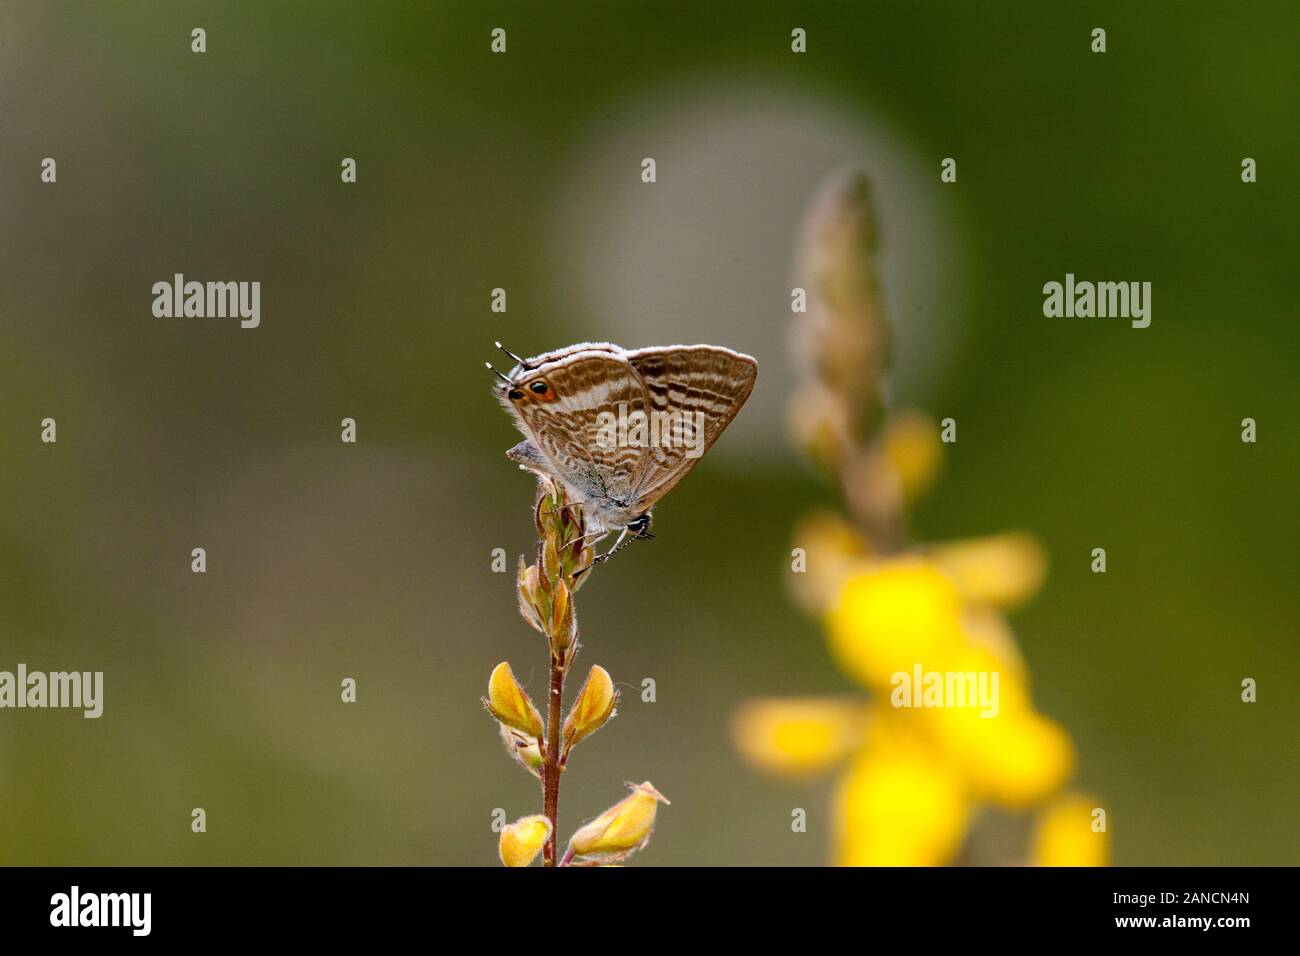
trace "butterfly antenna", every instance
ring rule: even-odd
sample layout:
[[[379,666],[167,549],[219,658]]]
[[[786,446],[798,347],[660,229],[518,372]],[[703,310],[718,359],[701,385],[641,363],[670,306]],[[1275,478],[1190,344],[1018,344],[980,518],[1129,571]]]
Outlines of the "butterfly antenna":
[[[497,341],[493,344],[519,365],[526,369],[532,368],[525,359],[517,355],[504,347],[501,342]]]
[[[486,367],[496,375],[504,382],[508,384],[513,384],[510,378],[503,373],[496,369],[489,363],[485,363]]]

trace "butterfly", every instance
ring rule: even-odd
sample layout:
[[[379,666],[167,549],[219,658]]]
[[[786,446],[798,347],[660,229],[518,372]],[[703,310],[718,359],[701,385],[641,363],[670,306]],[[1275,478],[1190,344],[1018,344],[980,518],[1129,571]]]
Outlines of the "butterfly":
[[[615,530],[621,531],[613,547],[596,560],[605,560],[621,548],[629,531],[635,540],[650,537],[650,510],[685,476],[731,422],[752,392],[759,371],[755,358],[720,346],[705,345],[652,347],[629,351],[609,343],[581,343],[525,359],[497,344],[516,364],[507,375],[486,364],[501,379],[494,391],[526,438],[506,453],[522,467],[557,480],[582,507],[591,535],[598,540]]]

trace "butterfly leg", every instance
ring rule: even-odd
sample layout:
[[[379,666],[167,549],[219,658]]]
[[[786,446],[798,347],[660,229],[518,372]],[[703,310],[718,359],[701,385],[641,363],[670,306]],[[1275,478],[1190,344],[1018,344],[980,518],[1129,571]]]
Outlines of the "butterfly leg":
[[[609,531],[602,529],[588,532],[581,539],[583,548],[588,546],[597,544],[609,535]]]
[[[623,528],[615,543],[609,550],[593,559],[592,565],[606,561],[616,553],[638,540],[650,540],[655,537],[649,530],[649,517],[648,513],[635,519]],[[632,531],[632,537],[628,540],[627,535]]]
[[[621,531],[614,544],[606,553],[598,557],[596,561],[602,561],[606,559],[615,552],[619,550],[629,531],[625,526]]]
[[[627,545],[623,543],[628,531],[625,527],[621,532],[614,545],[604,553],[594,556],[590,564],[576,572],[574,576],[576,578],[584,574],[597,564],[601,563],[609,559],[612,555]],[[602,539],[608,532],[601,532]],[[631,540],[626,543],[630,544]],[[632,540],[636,540],[635,536]]]

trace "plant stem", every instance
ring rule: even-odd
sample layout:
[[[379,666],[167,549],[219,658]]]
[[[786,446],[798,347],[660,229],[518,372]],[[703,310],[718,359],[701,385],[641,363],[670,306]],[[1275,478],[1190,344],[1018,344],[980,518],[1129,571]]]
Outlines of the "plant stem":
[[[543,866],[554,868],[557,864],[558,808],[560,773],[559,761],[562,695],[564,678],[564,663],[551,654],[551,664],[546,751],[543,767],[543,811],[551,826],[550,836],[544,848]]]

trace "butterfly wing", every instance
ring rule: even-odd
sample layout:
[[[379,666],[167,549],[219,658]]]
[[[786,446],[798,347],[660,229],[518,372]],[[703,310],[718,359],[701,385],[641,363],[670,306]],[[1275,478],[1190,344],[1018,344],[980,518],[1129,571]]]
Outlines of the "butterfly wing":
[[[644,513],[673,488],[706,452],[735,417],[751,393],[757,378],[757,361],[750,356],[714,345],[653,347],[627,353],[627,359],[644,383],[648,415],[667,413],[673,431],[672,440],[648,448],[643,469],[637,482],[631,509]],[[692,423],[703,420],[702,435],[691,434]]]
[[[534,447],[552,465],[552,473],[576,490],[582,499],[629,500],[641,473],[647,449],[610,442],[608,432],[601,433],[607,415],[629,414],[646,409],[647,394],[640,378],[632,368],[622,351],[593,350],[567,354],[557,360],[546,362],[515,377],[513,385],[524,396],[516,400],[503,399]],[[541,394],[534,390],[536,382],[547,386]]]

